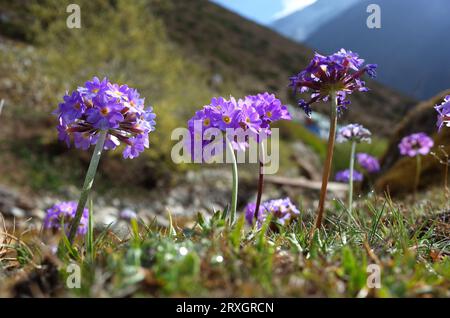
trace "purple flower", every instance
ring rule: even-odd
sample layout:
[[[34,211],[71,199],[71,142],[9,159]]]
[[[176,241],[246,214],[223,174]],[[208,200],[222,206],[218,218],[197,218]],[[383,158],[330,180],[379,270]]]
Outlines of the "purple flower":
[[[245,209],[245,217],[247,222],[251,225],[253,224],[253,220],[255,216],[255,214],[256,204],[252,202],[250,203],[248,203]],[[262,211],[262,204],[259,209],[260,213],[257,215],[261,215]]]
[[[270,134],[270,124],[279,120],[290,120],[291,118],[286,106],[272,94],[266,92],[258,95],[247,96],[243,99],[236,100],[233,96],[228,100],[221,97],[213,98],[209,105],[204,106],[202,110],[197,111],[193,117],[188,122],[188,126],[191,136],[191,147],[192,153],[195,142],[194,138],[201,138],[203,147],[214,141],[205,140],[204,135],[205,131],[209,128],[216,128],[224,132],[228,129],[232,129],[235,134],[234,139],[230,140],[234,149],[239,150],[244,150],[248,145],[248,137],[251,136],[258,140],[260,134]],[[195,122],[200,122],[198,131],[196,131]]]
[[[90,145],[94,143],[93,140],[94,136],[90,134],[87,132],[79,133],[81,132],[75,132],[73,133],[74,143],[75,147],[80,149],[85,150],[89,149]]]
[[[437,122],[439,132],[444,125],[448,127],[450,126],[450,95],[448,95],[444,98],[444,103],[443,101],[440,105],[436,105],[435,108],[438,113],[438,117]]]
[[[296,93],[300,93],[311,92],[311,98],[308,102],[301,98],[298,103],[303,109],[309,117],[311,113],[311,106],[314,102],[321,101],[328,101],[332,92],[336,92],[338,103],[338,111],[345,109],[349,103],[346,96],[351,94],[355,91],[367,91],[368,89],[361,77],[366,73],[372,78],[376,76],[376,64],[370,64],[363,66],[364,60],[359,58],[358,54],[342,49],[340,51],[328,56],[324,56],[316,53],[312,60],[305,70],[290,78],[290,85]]]
[[[369,173],[374,173],[379,172],[380,168],[380,164],[376,158],[366,153],[358,153],[356,156],[359,165]]]
[[[335,176],[335,180],[339,182],[348,183],[350,179],[350,171],[351,170],[348,169],[344,170],[337,172]],[[363,175],[359,172],[355,170],[353,172],[353,180],[354,182],[358,182],[363,180]]]
[[[269,214],[272,214],[273,219],[272,220],[282,225],[284,225],[291,220],[295,216],[300,214],[300,212],[289,198],[279,199],[267,201],[262,203],[259,209],[257,224],[260,228]],[[247,222],[252,225],[255,214],[256,204],[254,203],[249,203],[246,208],[245,215]]]
[[[359,143],[362,142],[366,142],[370,143],[371,141],[371,133],[370,131],[359,124],[350,124],[348,125],[343,127],[338,130],[337,135],[336,141],[340,143],[347,142],[347,141],[352,142],[354,141]]]
[[[82,98],[88,101],[91,100],[96,97],[99,92],[106,89],[108,85],[108,81],[105,77],[104,79],[100,81],[97,77],[95,77],[90,81],[85,82],[85,87],[79,87],[77,90],[79,94],[80,94]]]
[[[270,94],[266,92],[261,94],[246,96],[241,102],[246,105],[249,105],[254,108],[259,115],[261,121],[260,128],[267,129],[266,133],[270,135],[270,123],[280,120],[291,120],[292,118],[288,111],[286,106],[282,104],[280,100],[276,98],[274,94]]]
[[[259,114],[256,110],[255,108],[250,105],[244,104],[246,105],[243,105],[241,110],[239,113],[239,119],[245,129],[249,129],[253,132],[258,133],[261,128],[261,125],[262,121]]]
[[[414,157],[418,155],[425,155],[429,153],[434,144],[433,139],[423,132],[418,132],[420,133],[415,133],[408,136],[404,137],[398,145],[401,155],[409,156],[410,157]]]
[[[53,228],[59,230],[61,227],[62,222],[65,228],[65,232],[68,233],[69,227],[71,222],[75,216],[77,207],[77,203],[73,201],[63,202],[57,203],[50,208],[46,211],[47,213],[44,220],[44,228],[49,229]],[[77,231],[78,235],[85,235],[87,231],[88,225],[89,213],[87,207],[83,211],[82,217]]]
[[[79,93],[75,91],[71,95],[67,95],[63,96],[64,102],[59,105],[61,113],[61,118],[63,122],[68,123],[72,123],[83,114],[86,110],[86,108]]]
[[[104,148],[104,150],[116,149],[122,142],[126,144],[123,154],[124,158],[135,158],[149,146],[148,137],[149,133],[154,130],[156,123],[152,107],[145,107],[144,101],[136,90],[127,86],[110,83],[106,78],[100,80],[95,76],[91,81],[86,82],[84,86],[63,97],[64,102],[59,104],[58,109],[54,112],[58,117],[58,123],[57,127],[59,139],[70,146],[72,139],[76,148],[87,150],[91,145],[95,145],[100,131],[108,131]]]
[[[130,209],[125,209],[121,211],[119,217],[124,220],[128,220],[137,219],[137,213],[134,211]]]
[[[123,152],[123,157],[132,159],[137,157],[142,152],[147,148],[149,147],[149,144],[148,135],[137,135],[139,136],[129,138],[128,140],[128,144]]]

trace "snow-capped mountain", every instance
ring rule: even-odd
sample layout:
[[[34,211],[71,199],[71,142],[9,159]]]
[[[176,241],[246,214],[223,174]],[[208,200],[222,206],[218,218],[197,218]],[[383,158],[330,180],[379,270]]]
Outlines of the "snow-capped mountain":
[[[359,0],[320,0],[301,10],[297,11],[292,14],[276,20],[271,25],[271,27],[280,33],[299,42],[303,42],[314,32],[329,21],[339,15],[357,2]]]

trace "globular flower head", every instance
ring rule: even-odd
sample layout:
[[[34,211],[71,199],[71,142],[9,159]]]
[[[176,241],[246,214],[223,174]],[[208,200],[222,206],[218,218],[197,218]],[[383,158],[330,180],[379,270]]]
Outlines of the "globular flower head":
[[[291,201],[288,197],[283,199],[279,199],[263,202],[260,206],[258,216],[257,223],[260,228],[270,213],[272,216],[272,221],[284,225],[297,215],[301,214],[297,208]],[[249,203],[246,208],[245,214],[247,222],[252,226],[255,215],[256,203]]]
[[[213,142],[202,137],[209,128],[216,128],[225,133],[229,129],[235,132],[232,140],[230,140],[235,150],[244,150],[248,145],[248,137],[250,136],[260,141],[258,136],[261,134],[269,135],[271,131],[270,125],[274,122],[280,120],[290,120],[291,118],[286,106],[282,104],[280,100],[272,94],[265,93],[249,96],[237,100],[233,97],[226,99],[222,97],[213,98],[209,105],[204,106],[201,110],[197,111],[193,117],[188,122],[188,126],[191,136],[191,146],[195,145],[194,138],[201,138],[203,147]],[[195,123],[202,123],[197,127]]]
[[[57,127],[59,138],[70,147],[72,139],[76,148],[86,150],[92,145],[97,143],[99,131],[107,131],[107,135],[104,150],[114,149],[122,143],[126,144],[123,154],[124,158],[135,158],[149,146],[149,133],[154,130],[156,117],[151,106],[145,107],[144,101],[136,90],[125,85],[113,84],[105,78],[101,80],[96,77],[86,83],[83,87],[79,87],[71,93],[64,96],[55,113],[58,117],[58,123]]]
[[[44,221],[44,228],[49,229],[55,229],[59,230],[61,228],[61,224],[64,224],[66,234],[68,234],[69,228],[70,225],[75,216],[77,207],[77,203],[73,201],[66,202],[61,202],[54,204],[51,208],[47,209],[46,214]],[[77,230],[77,235],[85,235],[87,231],[88,225],[89,213],[87,207],[83,211],[79,226]]]
[[[290,85],[296,93],[302,93],[311,92],[311,98],[308,102],[301,98],[298,103],[309,117],[312,111],[311,106],[314,102],[321,101],[328,101],[332,92],[336,93],[339,111],[346,108],[350,102],[346,97],[356,91],[364,92],[369,91],[361,77],[366,73],[373,78],[376,76],[376,71],[377,65],[373,64],[364,65],[364,60],[360,58],[356,53],[342,49],[341,50],[328,56],[324,56],[316,53],[307,68],[296,75],[290,78]]]
[[[426,133],[422,132],[418,132],[420,133],[415,133],[408,136],[404,137],[398,145],[401,155],[409,156],[410,157],[414,157],[418,155],[425,155],[429,153],[431,149],[434,145],[433,139],[429,137]]]
[[[137,219],[137,213],[134,211],[130,209],[126,208],[127,209],[124,209],[120,212],[119,217],[124,220],[128,220],[128,221],[133,219]]]
[[[260,122],[258,130],[264,130],[266,134],[270,134],[270,124],[276,121],[281,120],[291,120],[292,118],[285,105],[283,105],[281,101],[273,95],[266,92],[260,94],[247,96],[242,100],[240,100],[241,105],[246,105],[251,108],[255,110],[258,115]]]
[[[441,129],[444,125],[448,127],[450,127],[450,95],[447,95],[444,99],[444,100],[440,105],[436,105],[435,108],[438,113],[437,124],[439,131],[441,130]]]
[[[350,180],[350,171],[351,170],[348,169],[344,170],[337,172],[335,176],[335,180],[338,182],[348,183]],[[359,172],[355,170],[353,172],[353,181],[355,182],[359,182],[363,180],[363,175]]]
[[[366,153],[357,153],[356,156],[358,164],[369,173],[376,173],[380,171],[380,165],[378,160],[374,157]]]
[[[371,141],[371,133],[370,131],[359,124],[350,124],[348,125],[343,127],[338,130],[337,135],[336,141],[340,143],[347,142],[353,142],[353,141],[358,143],[362,142],[366,142],[370,143]]]

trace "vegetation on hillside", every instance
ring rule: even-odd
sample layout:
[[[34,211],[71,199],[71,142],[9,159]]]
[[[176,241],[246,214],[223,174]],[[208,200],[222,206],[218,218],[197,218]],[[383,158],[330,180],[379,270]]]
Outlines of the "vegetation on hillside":
[[[2,159],[10,163],[0,169],[11,172],[5,181],[40,189],[56,190],[63,184],[80,182],[82,166],[87,164],[88,157],[76,150],[68,150],[56,140],[53,128],[54,117],[49,113],[56,108],[62,94],[94,76],[107,76],[114,82],[125,82],[138,89],[155,108],[159,127],[150,142],[152,150],[139,159],[129,163],[131,174],[119,174],[124,164],[117,159],[117,154],[108,154],[102,169],[103,179],[106,183],[128,184],[131,179],[135,185],[149,188],[161,182],[171,183],[173,171],[184,167],[173,165],[169,159],[171,143],[163,142],[161,132],[170,131],[175,127],[184,127],[194,110],[207,103],[211,96],[231,94],[238,97],[247,94],[267,90],[276,94],[286,102],[294,102],[287,88],[288,77],[305,66],[310,50],[284,38],[271,31],[246,20],[207,1],[116,1],[81,1],[82,15],[82,29],[70,29],[66,27],[66,1],[45,0],[38,3],[25,1],[2,1],[1,5],[7,18],[0,21],[2,34],[0,50],[1,63],[0,93],[7,103],[2,116]],[[361,95],[355,96],[350,119],[365,121],[363,117],[371,112],[367,109],[369,102],[376,101],[377,115],[380,104],[389,109],[399,109],[398,105],[408,105],[408,100],[374,84],[376,88],[367,101],[360,101]],[[313,135],[304,138],[319,152],[324,150],[323,142]],[[79,164],[74,167],[66,168],[74,157]],[[386,122],[370,118],[370,126]],[[64,173],[53,173],[55,167]],[[291,130],[302,129],[290,125]]]

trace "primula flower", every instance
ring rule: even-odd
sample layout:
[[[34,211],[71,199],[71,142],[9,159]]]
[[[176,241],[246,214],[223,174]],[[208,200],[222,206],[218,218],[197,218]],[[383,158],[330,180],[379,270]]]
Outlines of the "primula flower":
[[[335,180],[339,182],[346,183],[348,183],[350,180],[350,170],[348,169],[344,170],[343,170],[336,173]],[[359,172],[355,170],[353,172],[353,181],[357,181],[358,182],[363,180],[363,175]]]
[[[213,98],[209,105],[204,106],[202,110],[196,112],[194,116],[188,121],[188,127],[192,137],[199,136],[203,136],[204,131],[210,128],[217,128],[224,132],[229,128],[234,129],[241,129],[245,133],[249,133],[248,135],[258,138],[258,133],[270,134],[270,123],[280,120],[291,120],[291,117],[285,105],[282,105],[281,101],[272,94],[266,93],[248,96],[243,99],[236,100],[233,96],[228,100],[221,97]],[[240,141],[232,140],[234,150],[242,150],[246,148],[248,140]],[[195,131],[194,123],[201,120],[201,131]],[[202,146],[208,145],[212,141],[203,140]],[[195,140],[191,138],[191,146]],[[239,138],[239,133],[235,135]]]
[[[291,120],[292,118],[288,111],[286,106],[282,104],[280,100],[276,98],[274,94],[270,94],[266,92],[260,94],[247,96],[242,100],[240,102],[241,104],[248,105],[252,108],[254,108],[259,115],[260,121],[260,128],[264,130],[266,134],[270,135],[270,123],[280,120]]]
[[[120,212],[119,217],[124,220],[128,220],[137,219],[137,213],[134,211],[130,209],[126,208],[127,209],[124,209]]]
[[[435,108],[438,113],[437,125],[440,132],[441,129],[444,125],[448,127],[450,127],[450,95],[448,95],[444,98],[444,103],[443,101],[440,105],[436,105]]]
[[[290,85],[296,92],[300,93],[311,92],[311,98],[308,102],[301,98],[298,103],[309,117],[312,111],[311,106],[314,102],[321,101],[328,101],[332,91],[336,92],[337,98],[337,106],[339,111],[346,108],[350,102],[346,97],[356,91],[369,91],[361,77],[366,73],[373,78],[376,76],[376,64],[368,64],[364,66],[364,60],[359,58],[358,54],[342,49],[341,50],[328,56],[324,56],[316,53],[307,68],[295,76],[290,77]]]
[[[288,197],[283,199],[279,199],[267,201],[262,203],[259,209],[257,223],[259,227],[262,225],[269,214],[272,214],[273,219],[271,220],[283,225],[284,225],[291,220],[295,216],[300,214],[300,212],[297,208],[291,201]],[[255,215],[256,203],[249,203],[246,207],[245,215],[248,223],[252,226]]]
[[[57,203],[50,208],[46,211],[47,213],[44,220],[44,228],[49,229],[60,229],[62,222],[64,223],[65,231],[68,234],[68,229],[71,222],[75,216],[77,207],[77,203],[73,201],[63,202]],[[77,235],[85,235],[87,231],[88,225],[89,213],[87,208],[84,208],[82,216],[77,231]]]
[[[359,124],[350,124],[348,125],[343,127],[338,130],[337,135],[336,141],[340,143],[347,142],[353,142],[353,141],[358,143],[362,142],[366,142],[370,143],[371,141],[371,133],[370,131]]]
[[[238,179],[237,165],[234,150],[243,151],[249,146],[249,138],[253,138],[257,142],[261,142],[265,137],[271,133],[270,124],[280,119],[290,120],[291,118],[286,106],[282,105],[281,101],[272,94],[266,93],[248,96],[242,99],[236,100],[233,96],[228,101],[222,97],[213,98],[209,105],[204,106],[202,110],[196,112],[194,116],[188,121],[188,127],[190,135],[190,145],[188,145],[195,162],[207,161],[211,158],[205,158],[203,151],[199,152],[204,147],[216,142],[222,142],[221,147],[213,147],[212,156],[218,155],[216,149],[223,149],[226,144],[232,152],[233,167],[233,184],[231,205],[230,222],[232,224],[236,215]],[[215,128],[226,134],[224,138],[217,140],[214,138],[208,138],[208,128]],[[258,198],[260,198],[262,187],[262,183],[258,187]],[[262,179],[262,164],[260,161],[260,183]],[[197,145],[201,146],[201,149],[196,149]]]
[[[358,153],[356,156],[359,165],[369,173],[376,173],[380,171],[380,165],[378,160],[374,157],[366,153]]]
[[[73,140],[75,147],[85,150],[97,143],[99,131],[107,131],[107,135],[104,150],[115,149],[123,142],[126,146],[123,152],[123,157],[133,159],[149,147],[149,133],[154,130],[156,117],[151,106],[145,107],[144,101],[136,90],[127,86],[110,83],[106,78],[100,80],[96,77],[86,83],[83,87],[79,87],[71,93],[66,94],[55,113],[59,119],[57,127],[59,138],[69,146]]]
[[[411,157],[414,157],[418,155],[425,155],[429,153],[434,144],[433,139],[423,132],[418,132],[420,133],[415,133],[405,137],[402,139],[398,146],[401,154]]]

